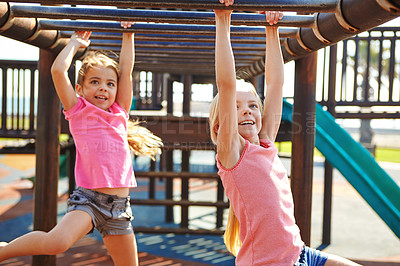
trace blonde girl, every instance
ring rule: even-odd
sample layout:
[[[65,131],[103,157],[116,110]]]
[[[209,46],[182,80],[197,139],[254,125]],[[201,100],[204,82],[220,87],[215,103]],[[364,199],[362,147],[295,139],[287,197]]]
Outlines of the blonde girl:
[[[105,245],[115,265],[138,265],[137,246],[131,223],[132,215],[130,206],[129,189],[136,186],[129,146],[137,153],[152,156],[159,151],[161,140],[145,129],[139,126],[137,122],[128,122],[132,96],[132,74],[134,62],[134,33],[123,33],[123,37],[119,64],[104,54],[97,52],[91,52],[84,59],[79,73],[75,92],[67,72],[78,49],[88,47],[91,32],[75,32],[66,46],[59,54],[53,64],[51,72],[57,93],[63,105],[66,118],[69,122],[70,130],[74,138],[77,153],[75,173],[77,188],[69,198],[67,212],[60,222],[49,232],[33,231],[8,243],[0,243],[0,261],[13,257],[29,255],[54,255],[66,251],[70,246],[95,228],[101,233]],[[121,26],[125,28],[129,27],[134,23],[122,21]]]
[[[276,24],[284,15],[280,12],[264,12],[270,25],[266,27],[266,50],[265,69],[266,91],[264,107],[252,84],[236,81],[235,65],[230,40],[230,10],[215,10],[216,26],[216,79],[218,90],[218,94],[212,102],[210,110],[210,126],[211,138],[217,146],[217,164],[220,176],[231,205],[226,232],[224,238],[227,247],[236,257],[236,265],[244,266],[257,265],[357,265],[349,261],[306,247],[301,239],[299,229],[295,222],[293,201],[286,171],[278,157],[274,142],[280,125],[282,108],[282,88],[284,80],[283,63]],[[219,0],[222,4],[229,6],[233,4],[233,0]]]

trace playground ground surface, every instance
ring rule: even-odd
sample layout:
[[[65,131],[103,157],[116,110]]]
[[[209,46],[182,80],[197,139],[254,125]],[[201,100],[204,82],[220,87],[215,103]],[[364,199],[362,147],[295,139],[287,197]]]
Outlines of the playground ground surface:
[[[323,250],[327,252],[352,259],[364,265],[389,266],[400,265],[400,241],[390,229],[339,173],[335,171],[334,176],[331,244]],[[200,265],[234,265],[234,259],[225,249],[221,236],[177,235],[172,234],[158,235],[136,233],[138,245],[140,265]],[[34,172],[35,159],[34,155],[0,155],[0,241],[9,241],[32,230],[33,190],[31,182],[21,178],[32,176]],[[57,265],[113,265],[110,259],[98,233],[87,236],[77,242],[66,252],[57,256]],[[314,175],[311,246],[316,248],[321,245],[322,230],[323,163],[316,160],[314,170]],[[179,226],[174,224],[167,224],[163,221],[164,217],[163,207],[156,207],[134,206],[133,211],[135,216],[133,226]],[[189,208],[191,228],[211,228],[215,222],[213,218],[214,208]],[[214,197],[215,191],[209,184],[194,180],[190,185],[192,200]],[[58,211],[60,220],[65,212],[67,195],[67,179],[61,179],[59,185],[59,198]],[[400,164],[382,163],[381,165],[400,185]],[[8,259],[0,265],[31,265],[31,256]],[[132,192],[131,196],[139,198],[146,197],[145,187],[148,181],[140,179],[138,188]],[[157,181],[157,198],[162,198],[164,189],[163,182]],[[290,160],[283,159],[285,166],[290,170]],[[179,207],[175,211],[175,220],[179,221]],[[174,184],[174,190],[180,191],[179,184]]]

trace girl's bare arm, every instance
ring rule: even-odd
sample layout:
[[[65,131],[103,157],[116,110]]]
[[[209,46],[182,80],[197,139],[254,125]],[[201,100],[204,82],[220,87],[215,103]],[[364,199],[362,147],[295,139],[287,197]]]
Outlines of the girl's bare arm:
[[[236,107],[236,81],[235,64],[230,39],[230,24],[231,10],[215,10],[216,24],[215,65],[216,63],[216,79],[219,95],[219,124],[217,137],[217,150],[220,161],[224,167],[229,168],[233,167],[236,164],[240,157],[240,139],[238,131],[238,121]]]
[[[129,112],[131,106],[132,100],[133,91],[132,78],[132,73],[134,65],[135,56],[134,51],[134,33],[128,32],[124,32],[123,37],[121,50],[119,62],[120,74],[118,85],[116,100],[119,105],[124,108],[126,112]],[[125,28],[129,27],[134,23],[130,22],[121,22],[121,26]]]
[[[76,103],[78,98],[77,97],[74,89],[70,80],[68,76],[68,70],[70,66],[75,55],[79,48],[85,48],[90,44],[89,39],[91,32],[75,32],[71,37],[70,41],[58,55],[54,61],[51,70],[53,81],[58,95],[66,111],[73,107]]]
[[[266,89],[262,127],[259,135],[261,139],[267,139],[274,142],[280,125],[282,113],[282,89],[284,81],[284,70],[278,31],[278,27],[274,26],[266,26],[266,47],[265,70]],[[266,12],[266,18],[269,23],[273,25],[277,23],[278,20],[282,18],[282,12]]]

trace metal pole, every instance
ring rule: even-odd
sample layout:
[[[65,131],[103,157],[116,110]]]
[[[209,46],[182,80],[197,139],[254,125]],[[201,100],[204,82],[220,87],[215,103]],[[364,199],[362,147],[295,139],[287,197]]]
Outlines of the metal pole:
[[[200,24],[215,25],[215,16],[214,12],[203,12],[154,10],[124,9],[85,8],[73,7],[43,6],[29,5],[11,5],[10,8],[14,17],[38,18],[57,19],[64,19],[67,15],[69,19],[103,20],[127,20],[139,22],[152,22],[161,23],[184,24]],[[265,15],[253,13],[233,13],[231,19],[231,25],[262,26],[269,26],[265,19]],[[294,16],[288,15],[278,22],[278,26],[299,27],[312,27],[314,22],[314,16]]]
[[[243,11],[273,10],[280,11],[293,11],[306,13],[325,12],[334,12],[338,0],[311,1],[307,0],[284,0],[276,1],[254,0],[236,0],[234,5],[231,7],[226,7],[215,0],[171,0],[167,1],[163,0],[85,0],[57,0],[56,4],[85,5],[92,5],[111,6],[135,8],[139,7],[150,8],[159,8],[198,9],[206,9],[210,10],[215,9],[231,9]],[[40,3],[46,5],[52,5],[56,1],[50,0],[16,0],[15,2],[19,2]]]

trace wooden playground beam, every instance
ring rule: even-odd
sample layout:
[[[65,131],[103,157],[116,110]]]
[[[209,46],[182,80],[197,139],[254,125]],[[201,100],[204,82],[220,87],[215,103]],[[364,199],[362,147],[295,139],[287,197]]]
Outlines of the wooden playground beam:
[[[218,0],[139,0],[54,0],[17,0],[12,2],[39,3],[43,5],[68,4],[73,5],[92,5],[111,6],[137,8],[164,8],[168,9],[172,8],[181,9],[201,9],[205,10],[222,9],[232,9],[242,11],[277,10],[275,11],[289,11],[305,13],[328,12],[335,12],[338,0],[311,1],[307,0],[281,0],[277,1],[255,0],[235,0],[235,4],[228,8],[221,4],[220,4]]]
[[[37,18],[58,19],[65,19],[67,13],[68,19],[95,20],[109,20],[114,21],[118,20],[122,21],[149,22],[160,23],[183,24],[194,24],[215,25],[215,16],[214,12],[187,11],[153,10],[125,9],[119,9],[89,8],[49,6],[25,5],[20,5],[10,4],[10,8],[11,14],[15,17]],[[265,15],[254,13],[233,13],[231,17],[231,25],[260,26],[271,26],[266,22]],[[288,15],[278,22],[277,26],[284,27],[312,27],[314,22],[314,16],[308,16],[300,15],[292,16]]]
[[[34,205],[33,230],[39,230],[49,232],[57,223],[57,197],[59,173],[59,167],[60,145],[59,146],[61,104],[56,92],[54,86],[50,73],[51,66],[56,56],[56,54],[43,49],[40,50],[39,71],[39,84],[38,103],[36,143],[35,147],[36,153],[36,160],[34,192]],[[43,256],[35,255],[32,260],[32,266],[47,265],[51,266],[56,264],[56,255],[48,256]]]

